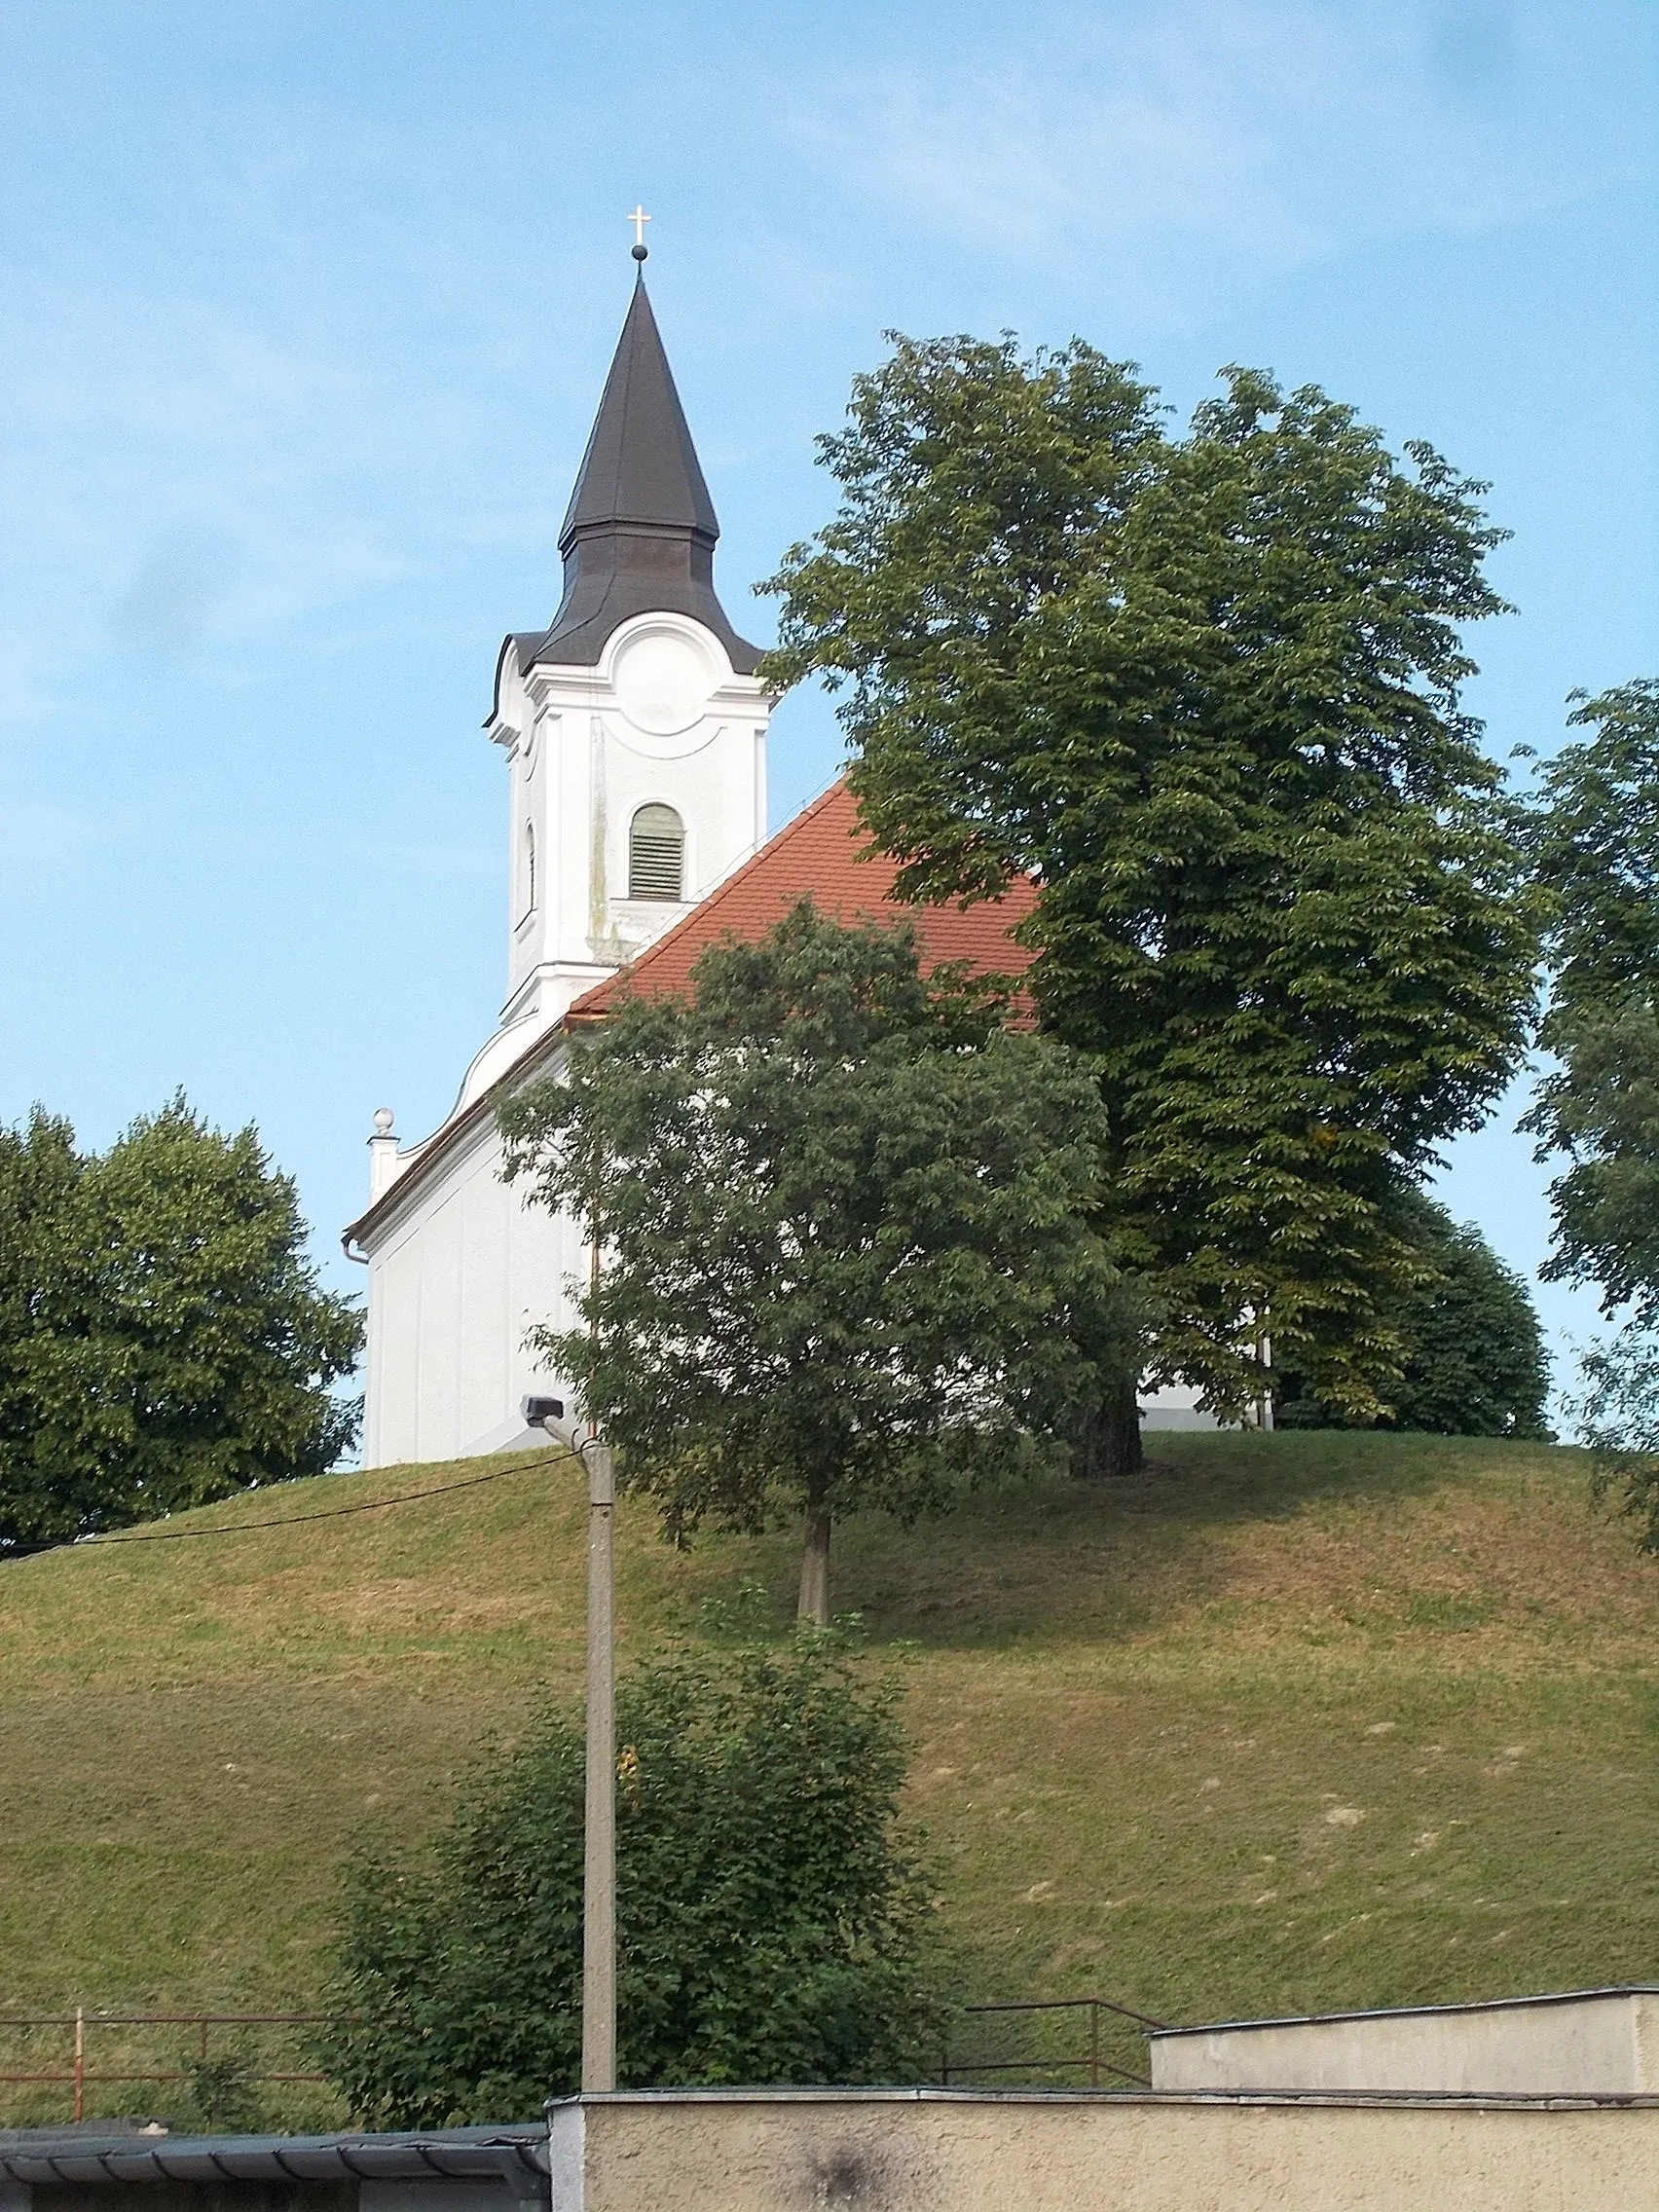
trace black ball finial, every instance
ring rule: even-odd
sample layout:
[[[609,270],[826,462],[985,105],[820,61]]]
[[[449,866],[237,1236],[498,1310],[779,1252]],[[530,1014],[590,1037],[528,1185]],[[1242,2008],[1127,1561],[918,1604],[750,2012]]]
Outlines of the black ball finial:
[[[644,263],[648,257],[648,249],[642,242],[631,249],[632,256],[637,263]]]

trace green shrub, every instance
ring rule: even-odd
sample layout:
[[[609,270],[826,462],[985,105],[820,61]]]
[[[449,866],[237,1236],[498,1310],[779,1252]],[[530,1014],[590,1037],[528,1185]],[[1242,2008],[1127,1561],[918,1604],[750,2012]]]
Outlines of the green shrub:
[[[212,2056],[190,2055],[182,2063],[189,2086],[183,2121],[205,2132],[245,2134],[264,2131],[270,2121],[251,2073],[252,2059],[244,2052],[222,2052]]]
[[[896,1819],[904,1762],[893,1681],[870,1683],[843,1649],[818,1636],[719,1657],[668,1655],[634,1673],[618,1691],[618,2078],[623,2086],[909,2081],[938,2045],[940,2018],[928,1890]],[[349,1862],[336,2006],[354,2018],[328,2031],[320,2061],[358,2116],[382,2126],[499,2121],[535,2115],[546,2097],[574,2089],[579,2073],[584,1755],[578,1717],[550,1713],[520,1747],[486,1759],[466,1779],[458,1810],[419,1862],[363,1849]]]

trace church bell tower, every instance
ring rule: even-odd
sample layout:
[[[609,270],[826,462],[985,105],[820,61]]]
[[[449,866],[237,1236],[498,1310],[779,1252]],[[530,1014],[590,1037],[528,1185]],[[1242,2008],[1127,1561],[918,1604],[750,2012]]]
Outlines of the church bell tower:
[[[565,1043],[559,1023],[574,998],[616,973],[689,913],[755,851],[765,835],[764,744],[771,700],[755,673],[760,654],[732,628],[715,592],[713,567],[719,528],[641,272],[560,535],[565,589],[550,625],[504,640],[486,731],[504,753],[508,787],[508,980],[500,1023],[471,1061],[450,1114],[429,1136],[402,1145],[387,1108],[375,1116],[369,1207],[346,1233],[347,1249],[369,1269],[364,1462],[372,1466],[514,1448],[532,1441],[521,1413],[524,1397],[563,1388],[532,1342],[535,1327],[575,1325],[577,1288],[590,1274],[589,1224],[535,1204],[502,1177],[502,1146],[489,1103],[498,1088],[557,1071]]]
[[[765,735],[771,701],[754,674],[760,652],[735,632],[716,595],[712,566],[719,529],[645,289],[642,266],[560,536],[564,596],[549,627],[504,640],[487,734],[505,751],[510,780],[508,988],[501,1020],[523,1036],[552,1024],[578,994],[634,957],[707,896],[765,836]]]

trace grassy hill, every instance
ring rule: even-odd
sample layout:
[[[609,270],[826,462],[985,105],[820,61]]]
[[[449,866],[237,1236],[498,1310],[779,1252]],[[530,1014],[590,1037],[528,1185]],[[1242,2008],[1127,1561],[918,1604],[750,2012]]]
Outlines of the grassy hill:
[[[930,1830],[949,1913],[985,1997],[1102,1993],[1170,2020],[1489,1995],[1659,1975],[1659,1565],[1635,1554],[1629,1528],[1593,1517],[1577,1454],[1461,1440],[1288,1434],[1155,1438],[1161,1463],[1132,1488],[1020,1487],[909,1533],[870,1519],[837,1535],[836,1606],[862,1612],[876,1641],[906,1641],[915,1810]],[[213,1540],[84,1547],[0,1567],[0,2011],[63,2006],[275,2009],[315,2000],[341,1842],[365,1822],[415,1835],[441,1812],[451,1779],[488,1734],[512,1731],[542,1694],[574,1695],[581,1663],[580,1505],[568,1467],[531,1463],[417,1505]],[[700,1631],[703,1602],[759,1578],[786,1614],[795,1558],[789,1537],[710,1539],[682,1557],[660,1545],[645,1509],[622,1509],[619,1604],[626,1645]],[[483,1462],[322,1479],[209,1508],[166,1530],[222,1529],[395,1495],[488,1469]]]

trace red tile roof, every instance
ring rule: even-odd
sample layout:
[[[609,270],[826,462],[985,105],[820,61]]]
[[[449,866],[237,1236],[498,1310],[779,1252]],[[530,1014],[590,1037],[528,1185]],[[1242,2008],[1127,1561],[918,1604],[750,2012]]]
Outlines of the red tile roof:
[[[1002,899],[970,905],[902,903],[892,897],[897,866],[885,854],[864,854],[868,838],[846,782],[837,781],[630,966],[594,986],[571,1004],[565,1018],[577,1023],[606,1015],[622,992],[684,993],[697,956],[727,936],[753,941],[809,894],[819,909],[844,922],[903,916],[912,921],[927,965],[966,961],[972,973],[1022,974],[1033,956],[1008,934],[1036,904],[1037,887],[1028,877],[1012,878]]]
[[[896,866],[885,855],[860,856],[868,839],[847,785],[837,781],[632,964],[576,998],[560,1021],[538,1035],[482,1094],[432,1134],[396,1179],[344,1234],[347,1246],[393,1213],[430,1176],[461,1135],[493,1111],[496,1097],[527,1078],[551,1055],[569,1027],[604,1018],[623,991],[685,992],[697,955],[727,935],[753,940],[810,894],[820,909],[845,921],[907,916],[915,928],[927,965],[965,961],[973,974],[1022,975],[1033,956],[1008,935],[1035,904],[1038,887],[1027,877],[1012,878],[1003,898],[963,908],[955,904],[904,905],[891,898]],[[1016,1002],[1014,1019],[1031,1019],[1031,1009]]]

